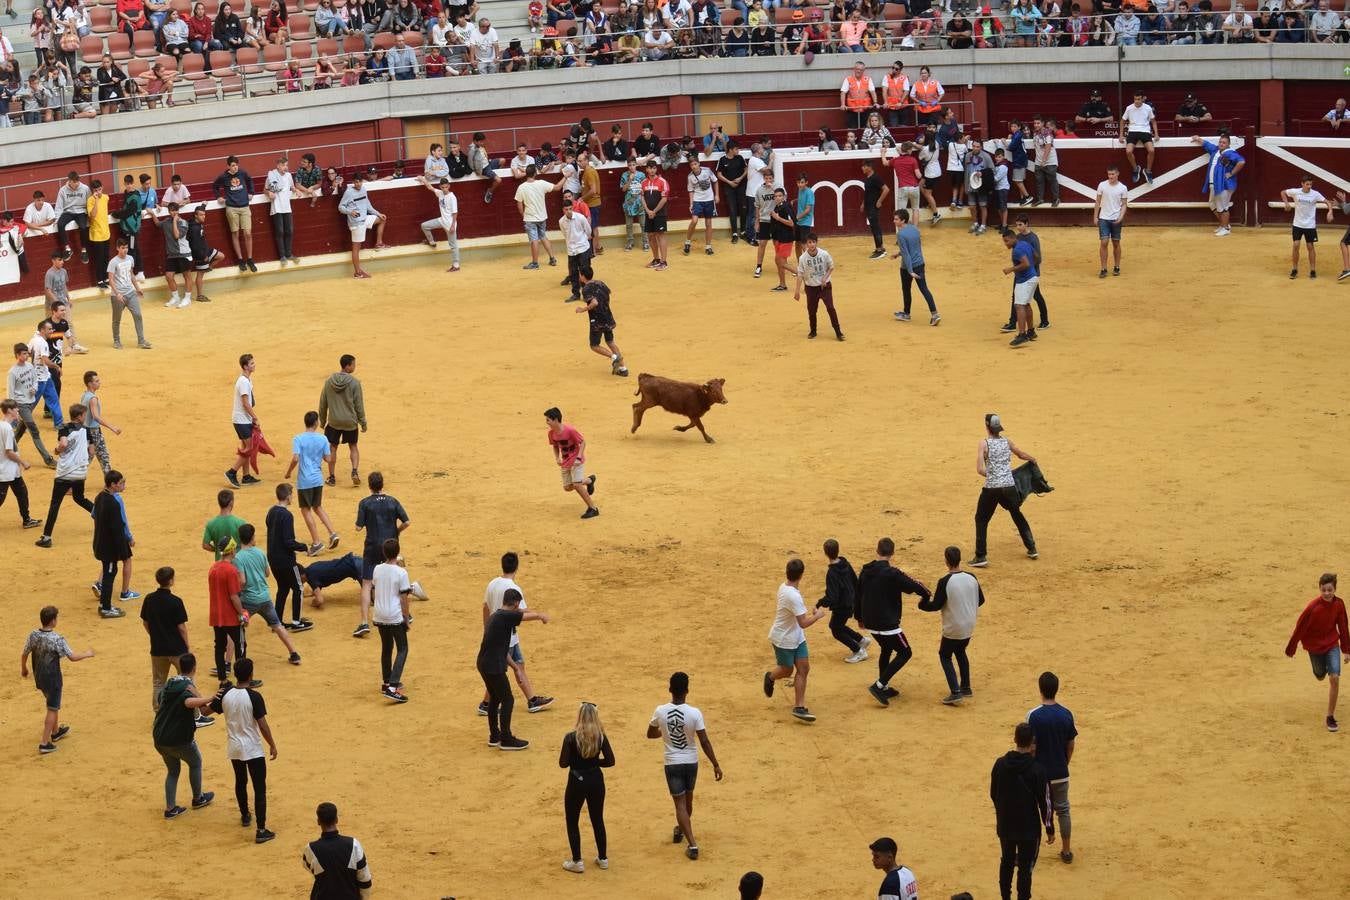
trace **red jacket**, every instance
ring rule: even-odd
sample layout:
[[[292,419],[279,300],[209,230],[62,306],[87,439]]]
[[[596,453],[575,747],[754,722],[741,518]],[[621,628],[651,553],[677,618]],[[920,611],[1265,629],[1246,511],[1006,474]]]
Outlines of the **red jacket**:
[[[204,16],[200,18],[188,16],[187,21],[189,31],[189,39],[203,42],[203,44],[208,44],[213,38],[213,20],[209,17]]]
[[[1339,645],[1343,653],[1350,654],[1350,629],[1347,625],[1347,612],[1343,600],[1337,596],[1327,602],[1319,595],[1308,604],[1300,616],[1285,651],[1287,656],[1293,656],[1300,641],[1308,652],[1316,654],[1325,653]]]

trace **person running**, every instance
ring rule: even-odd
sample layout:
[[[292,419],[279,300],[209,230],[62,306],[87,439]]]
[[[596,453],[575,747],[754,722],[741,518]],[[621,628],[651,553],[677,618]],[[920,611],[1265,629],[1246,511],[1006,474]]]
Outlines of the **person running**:
[[[1294,210],[1292,233],[1292,266],[1289,277],[1294,280],[1298,275],[1300,240],[1307,245],[1310,279],[1316,279],[1317,205],[1325,203],[1327,211],[1327,223],[1332,224],[1334,211],[1331,201],[1313,188],[1313,178],[1311,174],[1304,174],[1301,179],[1301,187],[1297,190],[1292,188],[1281,192],[1281,199],[1285,211]]]
[[[373,591],[373,620],[381,638],[381,695],[401,704],[409,699],[403,691],[401,678],[408,654],[407,634],[412,620],[409,605],[412,589],[406,570],[400,565],[399,542],[392,538],[384,541],[382,546],[383,562],[375,567],[372,575]]]
[[[215,793],[202,790],[202,758],[195,740],[195,733],[200,721],[198,711],[211,705],[212,697],[202,697],[196,690],[194,679],[197,663],[194,655],[186,652],[173,660],[178,673],[166,680],[155,698],[156,710],[152,730],[154,746],[166,765],[164,819],[173,819],[187,812],[185,808],[177,805],[177,787],[183,763],[187,764],[192,797],[191,806],[194,810],[203,808],[213,801]]]
[[[960,705],[965,698],[973,697],[967,648],[973,635],[979,607],[986,602],[981,588],[975,576],[961,569],[961,553],[959,547],[949,546],[944,551],[944,558],[949,572],[939,580],[932,598],[919,601],[919,610],[942,613],[942,635],[938,655],[949,689],[949,695],[941,701],[946,705]],[[959,682],[952,660],[954,656],[959,670]]]
[[[583,702],[580,706],[574,730],[563,737],[558,766],[569,770],[564,799],[565,822],[571,856],[563,864],[564,870],[579,874],[584,873],[584,864],[581,857],[580,816],[582,805],[587,807],[597,848],[596,864],[603,870],[608,869],[607,834],[604,820],[605,782],[602,769],[615,766],[615,759],[609,740],[603,729],[595,703]]]
[[[251,444],[254,432],[258,424],[255,408],[255,398],[251,378],[257,366],[253,354],[246,353],[239,356],[240,375],[235,382],[233,396],[232,423],[239,441],[234,464],[225,473],[225,477],[233,487],[261,483],[259,479],[248,473]]]
[[[234,565],[234,557],[239,545],[236,538],[223,534],[216,543],[217,560],[208,571],[209,623],[213,630],[215,669],[210,673],[222,682],[228,682],[230,669],[227,653],[237,662],[243,656],[242,627],[247,620],[240,596],[243,585],[243,579],[239,569]]]
[[[693,861],[699,858],[699,847],[692,828],[693,801],[699,766],[698,748],[690,739],[691,734],[696,735],[699,744],[713,766],[715,780],[721,782],[723,774],[708,736],[703,715],[699,709],[686,703],[690,679],[686,673],[677,671],[670,676],[669,685],[671,701],[656,707],[646,732],[648,739],[662,738],[664,744],[664,771],[669,791],[673,800],[676,823],[672,836],[673,843],[679,844],[687,841],[686,856]]]
[[[810,668],[808,650],[804,631],[828,613],[819,607],[809,614],[798,588],[804,572],[804,563],[799,559],[791,559],[786,566],[786,581],[778,589],[775,619],[768,636],[774,649],[775,667],[764,674],[763,689],[766,697],[773,697],[776,680],[794,677],[794,705],[791,715],[805,722],[814,722],[817,717],[808,710],[805,701],[807,682]]]
[[[747,229],[756,229],[750,233],[755,237],[750,243],[757,247],[754,277],[761,277],[763,259],[772,236],[772,215],[777,203],[775,192],[775,177],[772,169],[764,168],[759,178],[759,184],[749,198],[754,216],[754,220],[747,223]]]
[[[916,283],[930,311],[930,326],[937,326],[941,320],[933,296],[926,282],[925,262],[922,250],[920,231],[910,218],[908,209],[900,209],[894,215],[897,251],[891,259],[901,259],[900,276],[903,304],[903,309],[894,313],[894,319],[904,322],[911,321],[911,284]]]
[[[670,192],[669,182],[660,175],[658,163],[653,159],[648,161],[645,167],[646,177],[641,183],[643,213],[645,217],[644,232],[650,245],[653,258],[647,267],[660,271],[668,268],[667,251],[667,208]]]
[[[508,751],[525,750],[530,742],[516,738],[511,730],[511,718],[514,702],[506,675],[510,638],[516,627],[525,621],[537,620],[547,624],[549,616],[536,610],[523,610],[519,607],[523,598],[519,590],[508,589],[503,596],[501,608],[492,614],[486,623],[476,663],[489,695],[488,708],[489,746]]]
[[[878,895],[878,900],[918,900],[919,895],[916,880],[912,871],[898,862],[898,845],[891,837],[881,837],[869,844],[873,867],[885,873]]]
[[[541,245],[547,255],[549,266],[556,266],[557,262],[547,235],[547,210],[546,203],[548,194],[562,188],[563,180],[553,183],[538,178],[540,166],[530,165],[525,168],[526,180],[518,185],[514,198],[523,220],[525,232],[530,243],[531,262],[522,267],[527,270],[539,270],[539,250]]]
[[[1002,269],[1003,275],[1013,274],[1013,302],[1017,320],[1017,334],[1010,343],[1010,347],[1017,348],[1037,339],[1030,308],[1039,280],[1033,248],[1016,233],[1010,232],[1002,234],[1004,245],[1011,251],[1011,265]]]
[[[1335,715],[1338,696],[1342,658],[1344,654],[1350,654],[1350,630],[1347,626],[1347,616],[1345,604],[1336,594],[1337,576],[1327,572],[1319,578],[1319,595],[1309,602],[1297,620],[1295,628],[1285,649],[1286,656],[1293,657],[1300,642],[1309,656],[1314,676],[1319,682],[1326,678],[1329,683],[1328,707],[1326,723],[1329,732],[1338,732],[1338,725]]]
[[[276,504],[269,509],[265,518],[267,555],[267,564],[277,584],[275,603],[276,612],[286,629],[293,632],[306,631],[313,627],[313,622],[301,616],[301,589],[296,553],[308,550],[307,546],[295,539],[294,518],[289,508],[294,489],[289,483],[281,482],[275,488]],[[291,598],[291,615],[288,620],[285,615],[287,595]]]
[[[38,426],[32,414],[40,397],[37,391],[38,374],[29,346],[21,342],[13,344],[13,353],[16,361],[7,374],[7,398],[14,401],[24,427],[23,432],[31,437],[34,446],[48,468],[55,468],[55,460],[42,442]],[[15,434],[16,445],[22,434]]]
[[[880,649],[877,679],[867,689],[880,705],[888,706],[891,699],[900,694],[888,684],[912,657],[913,652],[901,626],[903,594],[908,593],[916,594],[925,602],[932,596],[926,586],[890,563],[895,551],[894,541],[887,537],[879,540],[877,546],[877,559],[864,565],[859,573],[856,617],[862,627],[870,633]]]
[[[335,472],[337,452],[340,444],[346,444],[349,449],[352,484],[359,487],[361,482],[359,471],[358,426],[361,434],[368,430],[361,382],[354,375],[356,359],[352,354],[343,354],[339,360],[339,371],[329,376],[322,388],[318,411],[321,426],[330,446],[331,456],[328,460],[328,475],[324,483],[330,486],[336,485]]]
[[[1014,483],[1011,467],[1012,456],[1034,464],[1035,458],[1018,448],[1011,440],[1002,435],[1003,429],[999,415],[990,413],[985,416],[986,436],[981,441],[977,450],[977,471],[986,481],[978,499],[975,518],[976,528],[975,556],[970,562],[971,567],[984,567],[988,565],[987,550],[987,529],[996,509],[1001,506],[1007,510],[1025,546],[1028,558],[1036,560],[1039,556],[1031,529],[1021,510],[1022,498]]]
[[[120,471],[111,470],[104,474],[105,487],[97,496],[92,506],[94,522],[93,549],[101,569],[100,582],[94,586],[100,602],[99,616],[106,618],[120,618],[126,611],[112,606],[113,586],[119,566],[123,566],[122,590],[119,599],[123,602],[140,598],[140,594],[130,590],[132,550],[135,544],[129,525],[122,493],[125,489],[125,479]]]
[[[40,628],[29,633],[21,655],[21,677],[28,678],[30,673],[28,662],[31,656],[33,663],[32,674],[35,686],[44,696],[46,710],[38,750],[40,754],[53,753],[57,748],[55,743],[68,735],[71,729],[68,724],[58,724],[63,691],[62,658],[75,662],[95,657],[93,648],[81,653],[74,652],[65,638],[56,631],[59,614],[58,607],[48,605],[40,610]]]
[[[796,234],[795,212],[793,206],[789,201],[785,190],[777,187],[774,191],[774,205],[770,213],[770,229],[774,243],[775,262],[779,283],[771,290],[777,292],[787,292],[786,273],[791,268],[789,260],[794,246]]]
[[[87,409],[86,419],[89,442],[102,469],[106,474],[111,468],[110,459],[103,433],[104,427],[117,435],[121,435],[121,430],[103,417],[103,408],[98,393],[102,385],[101,378],[97,372],[92,370],[84,372],[83,379],[85,389],[80,401]]]
[[[1059,679],[1054,673],[1045,672],[1040,676],[1038,685],[1042,703],[1030,711],[1026,720],[1033,730],[1035,759],[1044,769],[1048,780],[1052,807],[1058,821],[1061,840],[1060,859],[1066,863],[1072,863],[1073,857],[1070,846],[1069,765],[1074,752],[1077,733],[1072,713],[1057,702]]]
[[[712,242],[712,220],[716,215],[715,192],[715,174],[712,169],[705,169],[696,155],[690,158],[687,182],[691,213],[683,248],[684,256],[691,253],[692,241],[700,219],[704,222],[705,254],[710,256],[714,254]]]
[[[238,594],[241,605],[247,616],[242,624],[246,627],[253,617],[260,617],[278,638],[288,652],[288,662],[293,665],[301,665],[301,659],[286,630],[282,625],[268,588],[266,555],[255,544],[256,529],[251,523],[240,526],[239,547],[233,561],[241,577],[241,584]]]
[[[123,310],[130,311],[137,335],[137,346],[142,349],[152,349],[152,345],[145,339],[140,303],[143,293],[139,283],[135,279],[135,260],[129,256],[129,245],[125,237],[117,240],[117,253],[106,265],[107,277],[110,284],[113,345],[114,349],[121,349],[120,327]]]
[[[838,542],[832,538],[824,542],[823,549],[828,561],[825,584],[825,594],[816,604],[816,608],[827,608],[831,614],[829,625],[832,636],[851,652],[843,661],[851,664],[866,660],[869,655],[867,648],[873,641],[850,628],[848,624],[855,611],[858,578],[848,559],[840,555]]]
[[[519,569],[519,556],[512,551],[502,555],[501,564],[502,574],[489,582],[485,592],[483,606],[483,620],[485,628],[492,614],[501,609],[505,593],[509,590],[515,590],[523,596],[518,607],[523,610],[528,609],[523,595],[523,591],[513,578]],[[554,702],[554,697],[535,694],[528,676],[518,633],[513,631],[510,638],[507,659],[507,663],[527,703],[527,711],[531,713],[542,711]],[[486,717],[490,696],[485,692],[483,701],[479,703],[478,714]]]
[[[804,285],[806,290],[809,331],[808,340],[817,337],[817,315],[818,305],[823,302],[838,341],[845,341],[835,308],[832,287],[834,264],[831,255],[820,247],[818,236],[812,231],[806,235],[805,244],[806,249],[796,263],[794,301],[799,300]],[[780,278],[783,260],[779,258],[780,268]]]
[[[306,555],[315,556],[323,550],[324,544],[319,540],[315,517],[328,529],[328,549],[336,549],[340,539],[322,505],[322,493],[324,485],[323,464],[333,461],[329,440],[318,431],[320,418],[318,411],[307,411],[304,416],[305,431],[294,437],[292,443],[293,455],[284,477],[287,481],[298,468],[297,482],[300,510],[312,538]]]
[[[584,470],[586,443],[584,438],[571,424],[563,424],[561,411],[556,407],[552,407],[544,412],[548,429],[548,439],[561,472],[564,491],[575,491],[580,496],[587,508],[580,518],[585,519],[593,518],[601,514],[592,499],[597,475],[587,477]]]
[[[579,272],[583,305],[576,308],[578,314],[588,314],[590,326],[589,332],[590,350],[610,360],[612,374],[625,377],[629,374],[620,350],[614,342],[614,329],[616,325],[610,304],[610,290],[604,282],[593,279],[593,269],[587,264]],[[603,338],[607,349],[601,349],[600,344]]]
[[[60,366],[53,358],[52,343],[54,332],[54,325],[48,318],[39,322],[33,335],[28,344],[31,359],[36,371],[35,396],[43,401],[46,414],[53,419],[53,424],[59,429],[64,423],[58,389]]]
[[[372,887],[372,879],[364,849],[356,838],[340,834],[338,830],[338,809],[332,802],[322,802],[316,808],[316,817],[321,830],[320,838],[306,845],[302,858],[307,870],[315,877],[310,896],[311,900],[353,900]]]
[[[458,216],[458,205],[457,198],[451,190],[451,181],[447,178],[443,178],[434,186],[427,184],[427,189],[436,197],[438,206],[438,217],[421,222],[420,226],[424,236],[425,243],[434,250],[437,246],[433,231],[438,228],[445,232],[448,245],[452,255],[452,266],[445,271],[453,273],[460,271],[460,252],[457,238]]]
[[[1051,813],[1050,790],[1045,771],[1035,758],[1035,736],[1031,725],[1021,721],[1014,730],[1015,748],[994,762],[990,779],[990,796],[996,812],[996,830],[1001,846],[999,881],[1002,900],[1012,900],[1013,870],[1017,870],[1017,900],[1031,900],[1032,872],[1039,853],[1040,829],[1044,826],[1048,844],[1054,844],[1055,830]]]
[[[52,545],[51,538],[63,500],[68,493],[74,502],[87,512],[92,512],[94,504],[85,497],[85,484],[91,455],[84,423],[86,408],[78,402],[69,408],[69,420],[59,427],[55,472],[49,507],[42,535],[36,542],[36,546],[49,549]],[[113,619],[123,614],[119,610],[114,614],[105,616]]]
[[[18,454],[15,427],[21,422],[18,403],[12,399],[0,400],[0,506],[4,503],[11,490],[14,494],[23,528],[33,528],[41,524],[41,520],[32,518],[30,512],[28,489],[22,473],[32,467]]]
[[[863,162],[861,167],[864,177],[864,199],[859,211],[865,215],[874,243],[874,249],[868,258],[872,260],[883,259],[886,255],[883,244],[880,222],[880,212],[891,190],[875,171],[874,164],[870,160]]]
[[[1043,276],[1041,243],[1038,235],[1030,229],[1029,214],[1019,213],[1015,219],[1014,228],[1018,241],[1027,243],[1032,249],[1032,260],[1038,274],[1033,299],[1037,304],[1039,315],[1039,323],[1036,327],[1037,331],[1050,328],[1046,301],[1041,291],[1041,277]],[[1017,314],[1016,287],[1010,302],[1010,313],[1008,321],[1001,329],[1004,333],[1017,331]],[[1026,313],[1030,315],[1029,305]]]
[[[581,284],[579,276],[581,267],[589,265],[591,257],[591,238],[592,230],[588,216],[575,209],[573,199],[564,199],[558,226],[564,240],[568,263],[568,281],[571,287],[571,295],[564,299],[568,302],[574,302],[581,299]]]
[[[369,634],[369,615],[375,567],[383,561],[383,545],[386,540],[397,539],[410,524],[408,515],[398,500],[384,493],[384,478],[379,471],[370,473],[367,480],[370,494],[359,502],[355,524],[357,529],[366,531],[360,565],[361,595],[360,623],[353,633],[353,637],[363,637]],[[317,605],[322,605],[320,594],[315,588],[314,595]],[[341,571],[335,571],[335,580],[341,580]],[[316,588],[316,582],[310,578],[311,587]]]
[[[253,660],[246,657],[237,660],[235,666],[236,684],[224,684],[212,699],[211,710],[224,715],[227,733],[227,756],[234,770],[235,792],[242,827],[256,823],[255,844],[263,844],[275,838],[275,834],[266,827],[267,802],[266,791],[267,759],[275,760],[279,752],[266,718],[267,710],[263,696],[255,689],[260,683],[252,679],[254,667]],[[247,789],[250,780],[254,793],[253,815],[250,814]],[[263,740],[267,743],[269,753],[264,755]]]
[[[1128,210],[1128,187],[1119,180],[1119,168],[1113,165],[1107,168],[1107,178],[1097,186],[1093,216],[1099,230],[1099,279],[1107,276],[1107,262],[1108,242],[1111,246],[1114,262],[1112,272],[1114,276],[1120,276],[1122,226]]]

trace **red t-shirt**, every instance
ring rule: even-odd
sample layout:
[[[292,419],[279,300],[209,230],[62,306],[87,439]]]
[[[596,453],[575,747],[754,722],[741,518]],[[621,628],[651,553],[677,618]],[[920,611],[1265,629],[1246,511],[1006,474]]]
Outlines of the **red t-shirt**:
[[[131,17],[130,20],[138,29],[144,22],[144,9],[142,0],[117,0],[116,9],[119,14],[127,14]]]
[[[213,564],[208,575],[210,603],[210,625],[214,627],[219,626],[233,626],[239,624],[239,615],[231,599],[231,595],[239,593],[242,587],[242,580],[239,572],[232,561],[220,560]]]
[[[585,461],[580,455],[580,446],[584,439],[580,433],[571,425],[564,424],[560,432],[554,432],[551,428],[548,433],[548,437],[550,444],[558,447],[565,462],[572,463]]]
[[[898,186],[902,188],[911,187],[918,187],[920,183],[921,171],[917,159],[910,155],[900,155],[891,160],[889,164],[897,179]]]
[[[1331,601],[1324,601],[1320,595],[1310,602],[1300,616],[1286,648],[1286,655],[1293,656],[1300,641],[1306,651],[1316,654],[1322,654],[1339,645],[1343,653],[1350,654],[1350,631],[1347,627],[1347,612],[1343,600],[1336,595]]]

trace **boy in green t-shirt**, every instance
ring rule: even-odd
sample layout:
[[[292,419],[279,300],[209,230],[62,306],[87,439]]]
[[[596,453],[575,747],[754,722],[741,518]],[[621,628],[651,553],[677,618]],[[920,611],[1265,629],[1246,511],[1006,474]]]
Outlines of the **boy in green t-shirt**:
[[[220,513],[206,523],[202,544],[203,549],[212,552],[216,561],[221,560],[221,554],[218,548],[220,537],[230,536],[238,545],[240,526],[245,524],[244,520],[233,515],[234,501],[234,491],[227,489],[222,489],[217,496]]]

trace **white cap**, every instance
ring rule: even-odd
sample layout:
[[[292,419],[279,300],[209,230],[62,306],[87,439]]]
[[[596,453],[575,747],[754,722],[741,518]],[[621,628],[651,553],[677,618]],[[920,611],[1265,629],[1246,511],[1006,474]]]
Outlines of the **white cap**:
[[[991,413],[986,415],[985,420],[986,426],[991,432],[1000,433],[1003,429],[999,414]]]

